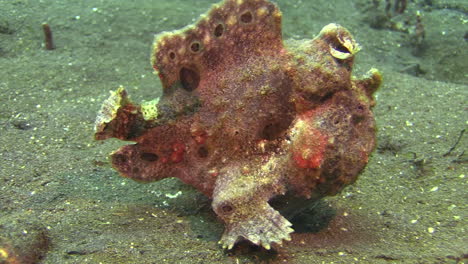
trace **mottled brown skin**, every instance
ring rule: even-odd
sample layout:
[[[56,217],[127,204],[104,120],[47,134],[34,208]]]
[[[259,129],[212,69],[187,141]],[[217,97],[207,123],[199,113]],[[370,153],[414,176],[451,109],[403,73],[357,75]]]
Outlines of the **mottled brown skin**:
[[[157,106],[158,116],[152,119],[144,118],[142,107],[130,103],[122,87],[106,101],[96,123],[96,139],[112,137],[137,142],[123,147],[111,155],[113,165],[123,176],[144,182],[159,180],[168,177],[177,177],[213,199],[212,208],[227,226],[220,242],[230,250],[237,241],[245,239],[269,249],[272,243],[281,243],[293,231],[289,222],[267,203],[274,197],[285,194],[317,199],[327,195],[334,195],[347,185],[353,183],[366,164],[375,144],[375,125],[371,108],[374,104],[372,95],[381,83],[380,73],[373,69],[365,79],[357,80],[351,76],[354,54],[360,49],[347,29],[335,24],[327,25],[314,40],[283,42],[281,34],[281,14],[276,5],[264,0],[227,0],[213,8],[195,24],[179,31],[162,33],[156,37],[152,62],[163,84],[163,94]]]

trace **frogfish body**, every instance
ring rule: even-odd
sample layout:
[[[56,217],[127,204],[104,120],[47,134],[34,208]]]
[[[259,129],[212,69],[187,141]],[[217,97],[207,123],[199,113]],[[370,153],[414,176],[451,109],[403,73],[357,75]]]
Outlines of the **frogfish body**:
[[[340,25],[328,24],[313,40],[283,41],[281,30],[281,13],[276,5],[266,0],[227,0],[215,6],[195,24],[174,32],[164,32],[156,36],[151,57],[153,67],[161,80],[164,92],[160,98],[137,105],[131,102],[123,88],[116,89],[104,103],[96,121],[96,139],[101,140],[112,137],[136,143],[121,148],[111,155],[113,167],[123,176],[142,182],[154,181],[169,177],[176,177],[191,185],[212,199],[212,209],[226,225],[220,243],[229,250],[239,241],[244,239],[268,249],[274,244],[290,239],[291,223],[268,203],[272,198],[287,195],[316,199],[337,193],[345,186],[354,182],[367,163],[375,144],[375,123],[371,109],[374,105],[373,94],[381,83],[381,75],[373,68],[364,78],[358,79],[351,75],[354,57],[360,48],[350,33]]]

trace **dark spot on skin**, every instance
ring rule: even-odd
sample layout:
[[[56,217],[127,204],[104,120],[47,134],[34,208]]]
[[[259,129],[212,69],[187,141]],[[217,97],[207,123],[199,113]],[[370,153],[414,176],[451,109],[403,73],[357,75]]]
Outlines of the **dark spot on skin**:
[[[248,24],[246,23],[251,23],[253,20],[253,16],[251,12],[249,11],[247,11],[243,13],[240,17],[240,21],[243,23]]]
[[[344,125],[348,122],[346,122],[350,116],[350,115],[345,112],[341,111],[339,111],[334,113],[329,116],[329,124],[336,126],[342,124],[340,125]]]
[[[226,214],[230,213],[235,209],[231,206],[233,205],[227,204],[225,204],[221,206],[221,211]]]
[[[275,134],[276,129],[277,131],[276,125],[272,124],[269,124],[265,126],[262,132],[262,133],[261,137],[265,139],[270,140],[273,138],[273,134]]]
[[[201,46],[200,42],[196,41],[195,41],[190,45],[190,49],[193,53],[197,53],[201,50]]]
[[[157,161],[159,157],[157,157],[159,156],[153,153],[148,153],[144,152],[146,153],[141,153],[140,157],[141,159],[149,162],[153,162]]]
[[[195,71],[191,69],[184,67],[182,67],[179,74],[180,80],[183,88],[187,91],[191,91],[195,90],[198,86],[200,81],[200,75]]]
[[[355,115],[352,115],[351,122],[355,125],[359,124],[361,122],[365,119],[365,116],[357,114],[353,114]]]
[[[323,104],[324,103],[330,99],[331,99],[334,94],[330,92],[323,95],[307,94],[307,93],[301,95],[309,101],[315,103],[319,104]]]
[[[170,52],[169,54],[169,58],[172,60],[173,60],[177,57],[176,56],[175,52]]]
[[[280,122],[274,123],[270,123],[265,126],[261,133],[260,137],[263,139],[269,140],[273,140],[278,138],[284,135],[284,131],[289,128],[290,125],[292,121],[293,120],[288,117],[283,118]]]
[[[203,146],[199,148],[197,152],[199,157],[204,158],[208,157],[209,153],[207,148]]]
[[[365,110],[364,106],[360,105],[359,104],[356,108],[355,114],[354,112],[351,119],[351,122],[355,125],[359,124],[361,122],[365,119],[365,114],[364,110]]]
[[[221,37],[223,35],[224,31],[224,25],[222,24],[218,24],[215,28],[213,34],[214,32],[214,36],[217,37]]]

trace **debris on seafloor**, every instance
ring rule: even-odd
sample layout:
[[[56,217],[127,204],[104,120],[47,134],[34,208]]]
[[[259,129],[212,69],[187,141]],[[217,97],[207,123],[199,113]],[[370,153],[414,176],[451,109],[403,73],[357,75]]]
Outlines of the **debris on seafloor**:
[[[371,69],[366,77],[358,79],[351,75],[354,58],[360,47],[349,32],[338,24],[329,24],[312,40],[283,42],[281,31],[281,13],[276,5],[266,0],[227,0],[215,6],[195,24],[177,31],[160,33],[155,39],[152,63],[163,84],[163,96],[158,100],[150,101],[140,106],[132,103],[123,87],[118,88],[104,103],[96,121],[96,139],[103,140],[112,137],[137,143],[124,146],[112,154],[112,164],[123,176],[142,182],[156,181],[168,177],[176,177],[191,185],[212,199],[212,208],[225,224],[225,231],[220,242],[224,248],[230,249],[239,241],[244,239],[268,249],[289,239],[292,232],[291,223],[268,203],[272,198],[297,196],[306,199],[314,199],[338,193],[343,187],[354,182],[367,163],[375,144],[375,123],[371,109],[375,103],[372,96],[381,83],[381,76],[377,70]]]
[[[43,31],[44,35],[44,46],[46,50],[51,50],[55,49],[55,45],[54,45],[52,32],[50,27],[48,23],[43,23],[42,26]]]

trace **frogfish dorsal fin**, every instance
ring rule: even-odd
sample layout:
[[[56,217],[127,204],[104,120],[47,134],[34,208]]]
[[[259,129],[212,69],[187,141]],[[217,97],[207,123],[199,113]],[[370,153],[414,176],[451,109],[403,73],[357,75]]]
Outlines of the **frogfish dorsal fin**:
[[[159,76],[165,90],[176,84],[180,84],[185,89],[191,91],[198,87],[205,76],[229,70],[230,65],[241,63],[253,56],[276,54],[283,49],[281,30],[281,13],[276,5],[266,0],[226,0],[220,4],[215,5],[194,24],[173,32],[163,32],[157,35],[153,45],[152,64]]]

